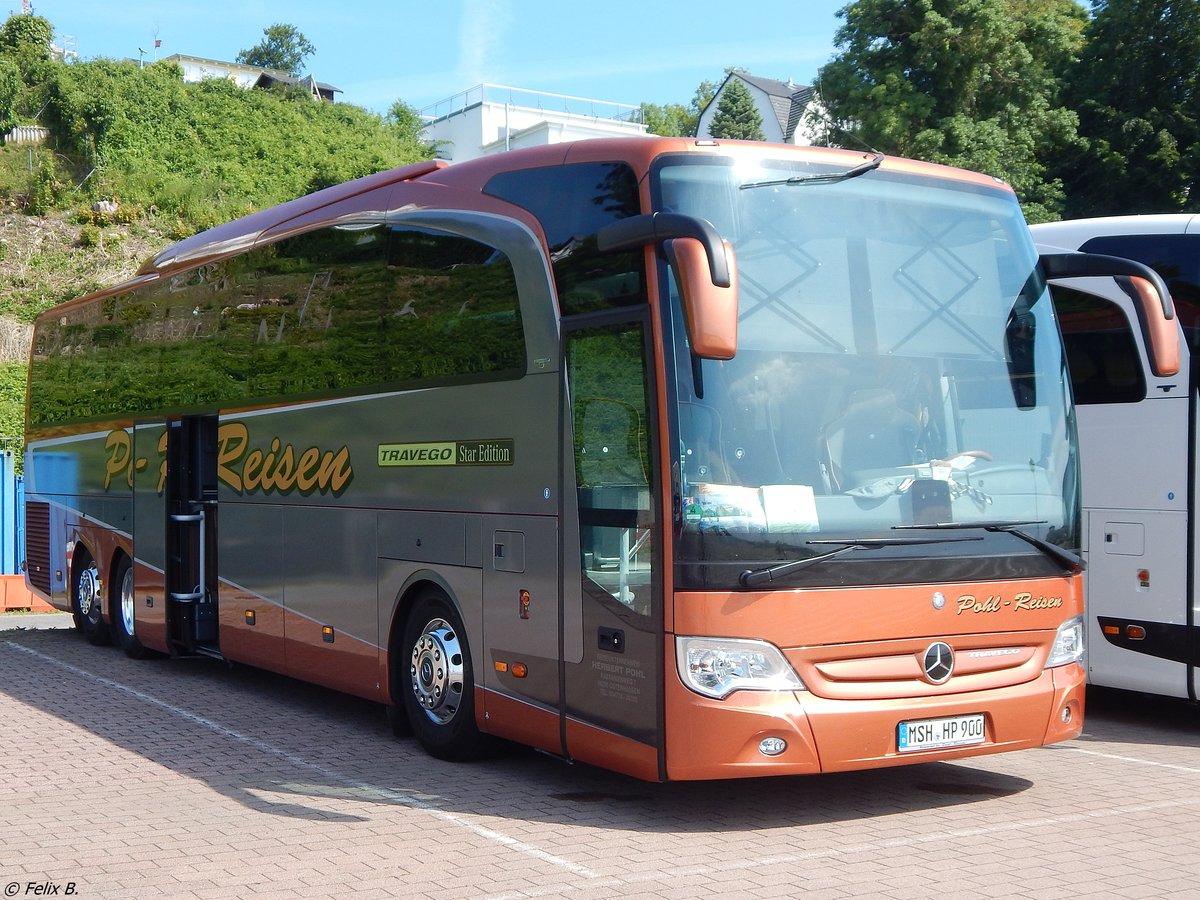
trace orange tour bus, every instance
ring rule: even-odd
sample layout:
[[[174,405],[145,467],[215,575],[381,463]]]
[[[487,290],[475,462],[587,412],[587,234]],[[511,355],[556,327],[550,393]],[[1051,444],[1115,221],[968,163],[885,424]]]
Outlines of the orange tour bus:
[[[96,644],[115,642],[130,654],[204,655],[264,668],[377,701],[435,757],[469,759],[502,738],[653,781],[825,772],[959,758],[1047,744],[1079,735],[1085,706],[1077,439],[1061,339],[1045,280],[1080,268],[1086,253],[1039,258],[1011,188],[990,177],[881,155],[756,143],[644,138],[577,142],[509,152],[450,166],[437,160],[375,174],[228,223],[167,248],[127,281],[44,312],[34,330],[27,407],[27,581]]]

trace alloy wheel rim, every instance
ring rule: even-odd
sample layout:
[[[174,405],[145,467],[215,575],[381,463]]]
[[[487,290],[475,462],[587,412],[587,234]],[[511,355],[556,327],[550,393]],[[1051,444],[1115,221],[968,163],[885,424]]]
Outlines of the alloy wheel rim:
[[[80,615],[90,623],[94,625],[99,623],[101,618],[100,588],[98,571],[94,563],[81,573],[78,591],[78,604]]]
[[[464,665],[462,649],[455,629],[442,618],[429,621],[411,651],[410,676],[411,689],[418,704],[433,723],[440,725],[449,725],[459,710],[463,697]]]
[[[120,612],[125,633],[131,636],[134,634],[134,593],[132,568],[127,568],[123,576],[120,591]]]

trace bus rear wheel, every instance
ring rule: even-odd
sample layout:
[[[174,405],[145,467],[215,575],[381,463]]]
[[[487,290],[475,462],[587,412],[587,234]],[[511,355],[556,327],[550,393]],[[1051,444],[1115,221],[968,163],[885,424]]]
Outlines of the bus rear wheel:
[[[112,620],[117,643],[129,657],[137,659],[145,658],[150,652],[135,635],[135,601],[133,567],[129,559],[123,556],[115,571],[114,584],[118,587],[114,599]]]
[[[452,761],[463,761],[488,755],[493,748],[493,742],[478,730],[475,719],[473,671],[466,636],[456,609],[447,597],[439,591],[430,589],[416,600],[406,620],[395,682],[414,735],[428,753],[437,758]]]
[[[85,550],[80,549],[80,556],[75,567],[72,589],[72,610],[75,627],[91,644],[99,646],[111,644],[111,634],[109,626],[103,619],[103,591],[98,569],[95,562]]]

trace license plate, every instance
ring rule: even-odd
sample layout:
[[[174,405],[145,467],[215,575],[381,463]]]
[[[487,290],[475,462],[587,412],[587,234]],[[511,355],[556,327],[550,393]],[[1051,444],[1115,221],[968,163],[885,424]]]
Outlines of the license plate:
[[[898,727],[898,751],[905,752],[982,744],[985,739],[983,713],[960,716],[905,722],[901,722]]]

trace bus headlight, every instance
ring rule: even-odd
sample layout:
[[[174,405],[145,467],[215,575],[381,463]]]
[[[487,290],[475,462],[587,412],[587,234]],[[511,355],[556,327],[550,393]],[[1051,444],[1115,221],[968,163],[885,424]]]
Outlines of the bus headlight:
[[[1085,631],[1084,620],[1082,616],[1078,616],[1066,621],[1059,627],[1049,656],[1046,663],[1047,668],[1060,666],[1075,662],[1082,661],[1085,649]]]
[[[678,671],[684,684],[698,693],[716,699],[723,699],[735,690],[804,690],[804,685],[778,648],[764,641],[726,638],[697,637],[676,637],[676,655]]]

